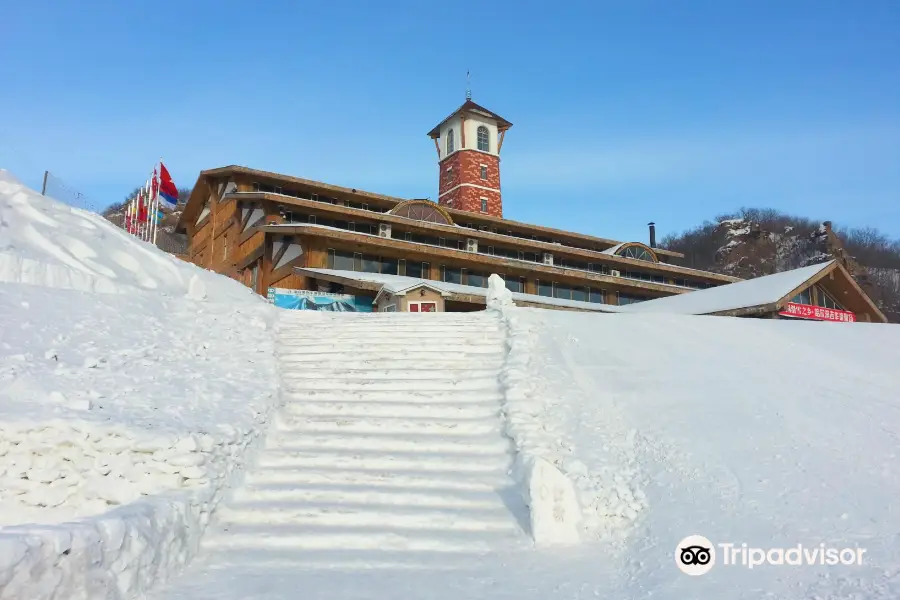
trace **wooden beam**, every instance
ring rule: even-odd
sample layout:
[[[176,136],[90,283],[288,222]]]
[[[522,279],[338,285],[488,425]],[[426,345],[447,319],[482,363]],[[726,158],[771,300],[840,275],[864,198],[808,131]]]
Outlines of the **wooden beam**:
[[[439,143],[438,138],[433,138],[438,157],[440,160],[440,147]]]
[[[502,130],[501,132],[500,130],[499,136],[497,152],[499,155],[505,136],[506,130]]]

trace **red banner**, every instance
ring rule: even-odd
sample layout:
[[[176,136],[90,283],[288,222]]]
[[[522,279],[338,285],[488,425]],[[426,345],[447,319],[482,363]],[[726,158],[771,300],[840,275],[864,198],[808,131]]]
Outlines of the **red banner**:
[[[783,309],[779,314],[783,316],[815,320],[838,322],[856,322],[855,313],[847,311],[831,309],[808,305],[793,303],[787,303]]]

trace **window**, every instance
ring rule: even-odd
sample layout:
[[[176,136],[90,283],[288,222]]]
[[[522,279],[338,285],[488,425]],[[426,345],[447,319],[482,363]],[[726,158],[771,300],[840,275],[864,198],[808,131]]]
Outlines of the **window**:
[[[251,188],[253,192],[259,192],[260,190],[260,184],[257,182],[253,182]]]
[[[488,203],[487,198],[482,197],[481,200],[481,212],[488,212]],[[485,229],[487,229],[486,226]]]
[[[486,165],[481,165],[480,170],[480,178],[483,180],[487,180],[488,169]]]
[[[405,276],[406,274],[406,262],[403,258],[398,261],[398,275]]]
[[[354,253],[332,249],[328,249],[328,268],[330,269],[352,271],[354,270]]]
[[[454,152],[454,132],[451,128],[447,131],[446,142],[446,154],[450,154],[450,153]]]
[[[438,239],[440,248],[441,247],[446,247],[446,239],[442,237],[439,237]]]
[[[356,231],[356,229],[355,222],[349,222],[347,227],[349,231]]]
[[[312,224],[316,224],[316,216],[314,215],[309,215],[308,220],[308,222]]]
[[[398,262],[396,259],[381,257],[380,272],[384,274],[398,275]]]
[[[538,280],[537,283],[538,295],[548,297],[553,297],[553,287],[552,282]]]
[[[585,302],[588,300],[588,289],[580,287],[573,287],[571,299],[573,300]]]
[[[397,310],[396,308],[396,304],[385,305],[381,310],[381,312],[396,312]]]
[[[640,297],[618,292],[618,305],[625,305],[640,302],[645,300],[645,298]]]
[[[465,284],[470,286],[479,287],[488,287],[488,276],[483,273],[469,270],[466,275],[466,280]]]
[[[429,263],[425,262],[409,261],[406,265],[406,276],[410,277],[428,279],[430,268]]]
[[[353,270],[358,272],[362,271],[362,267],[363,255],[360,253],[353,253]]]
[[[572,291],[570,287],[566,285],[557,284],[553,283],[553,295],[555,298],[566,299],[572,299]]]
[[[589,301],[595,303],[606,303],[605,291],[594,288],[589,288]]]
[[[404,240],[407,241],[412,241],[412,233],[410,232],[405,232],[404,236]]]
[[[810,305],[812,304],[810,292],[810,288],[806,289],[791,299],[791,302],[799,304]]]
[[[512,292],[521,293],[525,293],[525,278],[521,277],[517,278],[509,277],[510,278],[505,278],[506,288]]]
[[[477,132],[477,146],[478,150],[488,152],[489,150],[489,132],[487,127],[482,125],[478,127]]]
[[[627,245],[617,253],[623,257],[652,262],[656,262],[652,254],[642,247],[635,245]]]
[[[816,286],[816,295],[817,301],[816,303],[818,306],[834,310],[845,310],[842,306],[820,286]]]
[[[462,284],[462,271],[461,269],[443,266],[442,269],[442,281],[450,283],[458,284]]]
[[[465,240],[458,240],[457,244],[457,248],[460,250],[465,250],[466,248],[466,244]]]

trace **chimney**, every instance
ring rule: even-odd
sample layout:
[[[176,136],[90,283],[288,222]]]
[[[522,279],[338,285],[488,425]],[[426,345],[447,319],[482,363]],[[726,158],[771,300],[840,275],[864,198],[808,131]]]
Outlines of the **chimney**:
[[[653,222],[648,223],[649,229],[649,245],[652,249],[656,247],[656,236],[655,223]]]

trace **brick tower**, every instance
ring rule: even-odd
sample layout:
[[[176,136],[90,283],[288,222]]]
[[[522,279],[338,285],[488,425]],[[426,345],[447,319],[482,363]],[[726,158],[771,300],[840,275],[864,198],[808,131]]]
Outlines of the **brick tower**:
[[[438,204],[448,208],[486,214],[502,218],[502,208],[500,178],[500,152],[505,134],[512,124],[496,114],[467,99],[465,103],[427,134],[435,141],[439,160],[439,189]]]

